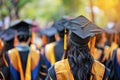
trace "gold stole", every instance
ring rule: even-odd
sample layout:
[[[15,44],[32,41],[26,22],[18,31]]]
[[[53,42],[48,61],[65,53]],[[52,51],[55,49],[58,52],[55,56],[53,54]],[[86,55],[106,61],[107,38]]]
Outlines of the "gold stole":
[[[55,58],[54,50],[54,47],[55,43],[53,42],[54,43],[47,44],[45,48],[45,55],[50,62],[52,66],[56,61]]]
[[[69,59],[64,59],[66,60],[62,60],[56,63],[55,64],[55,69],[57,80],[74,80],[73,74],[72,74],[68,60]],[[94,61],[92,68],[92,73],[96,76],[94,77],[93,78],[91,75],[90,80],[102,80],[104,75],[105,69],[104,65],[103,65],[97,61]],[[52,79],[51,78],[51,80],[52,80]]]
[[[60,61],[55,63],[55,68],[56,76],[57,80],[74,80],[74,78],[72,74],[68,60],[69,59],[64,59],[66,60],[62,60]]]

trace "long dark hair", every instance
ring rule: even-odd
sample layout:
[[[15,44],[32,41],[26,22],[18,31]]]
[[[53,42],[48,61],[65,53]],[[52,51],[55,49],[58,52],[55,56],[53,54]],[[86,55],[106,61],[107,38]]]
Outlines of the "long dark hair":
[[[91,75],[92,75],[91,71],[93,62],[94,62],[93,58],[90,54],[90,50],[89,50],[88,46],[84,46],[84,48],[82,45],[82,47],[79,45],[75,43],[70,39],[69,38],[68,44],[68,48],[67,55],[70,65],[73,75],[75,80],[89,80]]]

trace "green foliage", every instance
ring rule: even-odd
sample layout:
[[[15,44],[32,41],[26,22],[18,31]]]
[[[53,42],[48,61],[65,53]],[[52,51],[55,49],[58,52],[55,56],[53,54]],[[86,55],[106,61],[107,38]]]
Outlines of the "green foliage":
[[[32,1],[32,2],[27,4],[27,6],[26,4],[24,8],[22,8],[22,10],[20,12],[20,16],[23,18],[41,18],[47,20],[54,19],[55,20],[59,18],[62,13],[61,5],[61,1],[59,0],[44,0],[38,1],[40,0],[36,0]]]
[[[68,15],[73,15],[77,12],[78,12],[81,6],[81,0],[62,0],[63,5],[65,10],[65,14],[67,15],[70,14]]]
[[[19,10],[20,8],[25,7],[23,6],[30,2],[33,0],[18,0],[18,3],[16,7],[18,7]]]

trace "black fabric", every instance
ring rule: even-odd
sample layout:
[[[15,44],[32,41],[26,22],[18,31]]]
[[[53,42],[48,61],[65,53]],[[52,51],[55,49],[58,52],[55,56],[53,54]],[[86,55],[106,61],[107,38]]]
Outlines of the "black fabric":
[[[14,48],[14,39],[11,40],[4,43],[5,47],[5,51],[7,51],[13,48]]]
[[[28,58],[29,51],[27,50],[27,51],[19,51],[19,54],[21,59],[22,66],[24,73],[25,73],[26,70],[27,60]],[[24,75],[26,75],[24,74]]]
[[[16,31],[13,29],[9,29],[11,28],[4,30],[1,35],[2,36],[0,36],[3,41],[8,42],[14,39],[14,38]]]
[[[47,71],[47,67],[42,67],[45,66],[46,66],[45,60],[43,55],[41,55],[40,60],[39,66],[40,64],[41,66],[40,67],[39,74],[37,79],[36,77],[36,80],[38,80],[38,78],[40,79],[45,80],[46,76],[47,76]],[[40,74],[40,72],[45,73],[46,75],[44,75]]]
[[[107,80],[105,79],[109,78],[110,74],[110,69],[106,68],[105,67],[105,71],[104,75],[103,80]]]
[[[44,80],[46,76],[47,75],[43,75],[39,73],[41,72],[47,74],[47,70],[46,67],[41,67],[44,66],[45,66],[45,61],[42,55],[39,56],[41,56],[40,59],[38,66],[39,64],[39,70],[38,75],[37,75],[35,80],[39,80],[40,79]],[[19,50],[20,58],[21,59],[22,67],[24,71],[25,74],[26,69],[26,65],[29,52],[29,50]],[[2,72],[4,76],[6,79],[7,80],[14,80],[9,70],[9,66],[8,68],[5,64],[2,70]],[[5,60],[6,58],[7,62],[10,62],[8,57],[9,56],[5,55]],[[7,52],[6,54],[8,54]]]
[[[10,25],[10,28],[17,30],[18,34],[17,32],[17,35],[22,35],[27,33],[28,34],[32,34],[30,32],[30,28],[33,27],[32,24],[25,21],[17,20],[19,21],[12,22],[14,23]]]
[[[70,36],[70,38],[75,44],[76,42],[76,45],[83,47],[89,46],[88,45],[88,43],[90,39],[90,37],[88,37],[84,39],[80,38],[79,36],[72,32]]]
[[[54,36],[57,32],[56,28],[52,27],[51,28],[47,28],[43,30],[43,34],[49,37]]]
[[[113,51],[112,59],[109,69],[110,67],[111,72],[109,78],[109,80],[119,80],[117,74],[115,67],[116,67],[115,62],[116,55],[117,53],[117,49]]]
[[[56,62],[61,60],[64,52],[64,40],[62,39],[58,41],[55,43],[55,45],[54,50]]]
[[[55,71],[54,66],[54,65],[50,67],[48,71],[48,74],[45,80],[50,80],[50,76],[52,79],[53,80],[57,80]]]
[[[4,64],[2,69],[1,72],[3,73],[5,80],[14,80],[13,77],[10,72],[9,67],[8,67]],[[6,53],[5,56],[6,61],[9,62],[9,59],[7,54],[9,53]]]
[[[56,21],[53,25],[53,27],[55,27],[58,31],[59,32],[64,31],[65,27],[64,25],[68,20],[64,18],[59,19],[61,20]]]
[[[96,34],[103,32],[104,30],[99,27],[93,23],[85,17],[81,15],[82,16],[79,16],[75,18],[70,20],[65,23],[64,24],[65,27],[72,32],[75,33],[75,34],[83,39],[87,38],[88,37],[92,37]]]

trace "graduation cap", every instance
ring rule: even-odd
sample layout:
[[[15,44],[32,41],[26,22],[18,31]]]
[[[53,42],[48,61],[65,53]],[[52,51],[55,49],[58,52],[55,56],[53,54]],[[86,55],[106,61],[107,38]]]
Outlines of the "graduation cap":
[[[64,18],[61,19],[55,22],[55,25],[54,25],[58,32],[64,31],[65,27],[64,25],[68,20]]]
[[[42,34],[46,35],[48,37],[54,36],[57,32],[57,30],[53,27],[49,28],[47,28],[42,31]]]
[[[55,35],[57,32],[56,28],[52,27],[48,28],[47,28],[42,31],[42,38],[44,38],[45,42],[44,40],[45,44],[47,43],[50,43],[54,41],[55,41]]]
[[[6,42],[14,39],[14,38],[16,31],[16,30],[8,28],[9,29],[4,30],[4,32],[2,32],[1,39]]]
[[[100,28],[89,20],[85,17],[83,16],[78,16],[80,17],[75,17],[77,18],[72,19],[65,24],[64,26],[66,26],[66,28],[70,30],[70,31],[74,33],[79,37],[83,39],[87,38],[88,37],[92,37],[96,34],[104,31],[104,30]]]
[[[30,29],[32,26],[32,24],[27,22],[28,21],[24,21],[18,20],[14,22],[10,25],[10,28],[12,28],[16,30],[17,30],[18,34],[18,35],[29,34],[30,34]]]
[[[92,37],[92,41],[94,41],[90,43],[92,43],[90,47],[91,52],[93,52],[93,47],[95,44],[95,39],[97,38],[94,37],[96,33],[97,34],[103,32],[104,30],[100,28],[85,17],[81,15],[82,16],[77,17],[66,22],[64,25],[69,31],[71,31],[70,39],[74,44],[80,46],[78,47],[83,47],[88,46],[88,44],[90,40],[91,36]]]

